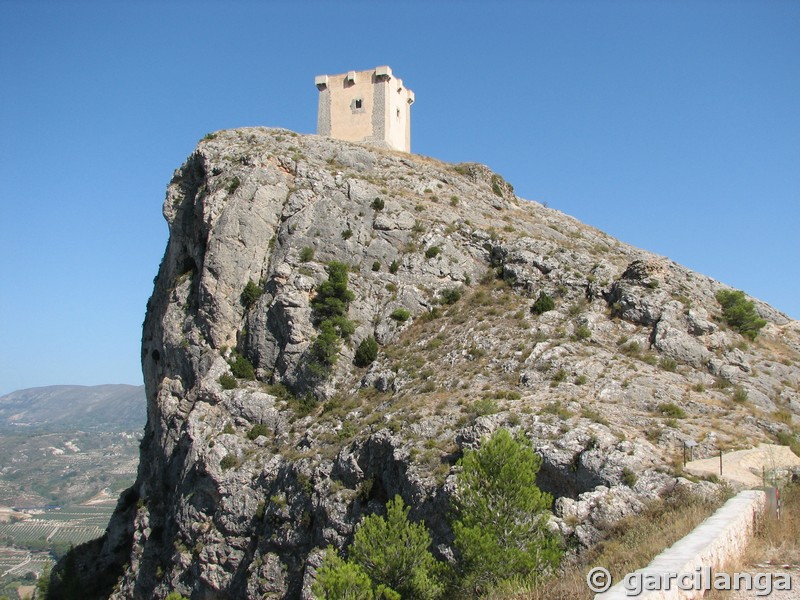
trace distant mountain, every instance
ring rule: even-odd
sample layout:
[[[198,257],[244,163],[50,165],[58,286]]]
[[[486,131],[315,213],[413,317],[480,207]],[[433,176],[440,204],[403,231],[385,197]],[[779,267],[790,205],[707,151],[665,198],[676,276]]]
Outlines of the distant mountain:
[[[110,384],[94,386],[62,385],[32,388],[15,391],[0,397],[0,429],[36,428],[54,431],[98,429],[105,431],[124,430],[128,431],[142,429],[146,420],[146,403],[144,386],[137,386],[121,384]]]

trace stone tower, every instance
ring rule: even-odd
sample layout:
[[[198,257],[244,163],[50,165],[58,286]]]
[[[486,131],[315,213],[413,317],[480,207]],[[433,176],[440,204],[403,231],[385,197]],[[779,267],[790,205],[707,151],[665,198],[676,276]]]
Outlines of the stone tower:
[[[410,153],[410,107],[414,100],[414,93],[403,86],[402,80],[393,76],[389,66],[380,66],[374,69],[362,71],[353,71],[338,75],[319,75],[314,79],[319,92],[318,125],[317,130],[318,134],[349,141],[369,142]]]

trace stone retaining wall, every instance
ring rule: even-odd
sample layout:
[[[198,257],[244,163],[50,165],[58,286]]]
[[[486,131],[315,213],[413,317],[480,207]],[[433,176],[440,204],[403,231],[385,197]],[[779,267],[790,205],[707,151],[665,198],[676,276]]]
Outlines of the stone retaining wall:
[[[664,577],[670,573],[683,574],[708,573],[708,568],[712,574],[723,569],[743,553],[754,532],[756,519],[763,513],[766,502],[766,495],[764,491],[748,490],[742,492],[727,502],[693,531],[660,554],[645,568],[634,572],[605,592],[595,595],[595,600],[619,600],[633,597],[646,600],[679,600],[702,597],[704,592],[679,590],[674,579],[670,584],[670,590],[648,591],[635,595],[625,585],[626,580],[635,575],[637,582],[652,580],[653,576]]]

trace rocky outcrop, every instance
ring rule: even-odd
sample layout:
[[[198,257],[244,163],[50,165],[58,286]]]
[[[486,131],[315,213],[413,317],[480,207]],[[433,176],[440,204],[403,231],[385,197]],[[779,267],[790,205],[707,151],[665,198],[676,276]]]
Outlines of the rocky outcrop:
[[[148,399],[148,420],[136,484],[121,503],[104,540],[83,551],[86,577],[92,564],[117,566],[122,575],[96,595],[117,598],[163,598],[172,590],[194,598],[306,598],[324,547],[347,545],[359,520],[399,493],[431,530],[437,555],[452,558],[447,510],[459,456],[501,426],[530,439],[543,460],[538,484],[557,498],[554,525],[586,546],[597,540],[602,524],[630,514],[676,483],[671,461],[685,436],[727,444],[788,432],[798,406],[800,333],[795,322],[759,303],[759,311],[769,322],[759,343],[749,345],[721,322],[714,294],[722,285],[669,261],[625,245],[554,210],[516,198],[510,185],[482,165],[459,165],[280,130],[256,128],[210,134],[172,178],[163,207],[171,234],[148,307],[142,338],[142,362]],[[331,260],[347,262],[353,296],[348,315],[356,327],[327,378],[309,370],[310,350],[319,330],[309,303]],[[365,369],[353,365],[354,348],[369,335],[381,345],[377,360]],[[239,354],[254,365],[256,379],[223,386]],[[537,316],[529,309],[541,291],[554,299],[555,309]],[[262,292],[254,301],[241,301],[249,281]],[[742,389],[750,400],[736,403],[732,390]]]

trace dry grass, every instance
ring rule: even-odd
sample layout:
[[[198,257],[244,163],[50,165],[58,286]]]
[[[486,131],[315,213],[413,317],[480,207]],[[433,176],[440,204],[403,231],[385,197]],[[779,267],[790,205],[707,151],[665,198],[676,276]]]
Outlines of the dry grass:
[[[595,596],[586,585],[585,578],[588,571],[594,566],[603,566],[611,572],[614,581],[620,581],[625,574],[645,566],[657,555],[690,532],[726,500],[722,495],[711,502],[683,492],[677,492],[668,498],[652,503],[642,514],[620,521],[609,528],[606,539],[590,551],[579,557],[578,563],[565,568],[565,572],[553,580],[536,585],[523,581],[512,581],[502,585],[486,596],[487,600],[592,600]]]
[[[782,507],[780,520],[769,518],[764,519],[755,538],[748,548],[745,558],[746,562],[751,565],[768,563],[778,565],[789,563],[795,565],[800,564],[800,484],[793,484],[783,489],[781,495]]]
[[[756,535],[741,558],[726,567],[725,571],[729,573],[738,572],[767,572],[779,570],[782,565],[800,566],[800,484],[792,484],[781,491],[782,507],[780,520],[769,517],[763,519],[759,525]],[[724,591],[713,591],[703,597],[709,600],[725,600],[732,597],[732,592]]]

